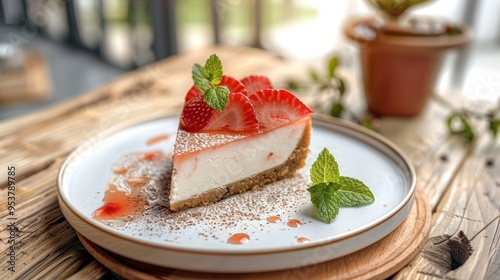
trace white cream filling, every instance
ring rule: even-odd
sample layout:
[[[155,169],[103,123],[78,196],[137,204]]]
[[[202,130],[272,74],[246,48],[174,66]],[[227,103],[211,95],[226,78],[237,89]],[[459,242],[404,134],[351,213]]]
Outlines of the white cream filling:
[[[199,153],[180,162],[174,162],[174,167],[170,197],[171,204],[180,201],[196,196],[200,194],[243,179],[280,165],[285,162],[296,147],[302,136],[308,121],[300,121],[273,130],[272,133],[265,133],[247,138],[236,140],[231,143],[218,147],[210,148]]]

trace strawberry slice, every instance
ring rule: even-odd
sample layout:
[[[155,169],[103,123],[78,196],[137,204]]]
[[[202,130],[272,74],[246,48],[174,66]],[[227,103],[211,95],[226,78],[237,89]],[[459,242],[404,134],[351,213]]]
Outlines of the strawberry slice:
[[[220,83],[215,86],[224,86],[228,87],[229,91],[232,92],[241,92],[245,94],[246,94],[246,90],[244,85],[241,82],[230,76],[223,75]],[[185,98],[185,101],[187,101],[194,97],[194,96],[203,95],[195,85],[194,84],[188,92]]]
[[[269,89],[265,89],[260,91],[259,91],[249,97],[250,101],[254,106],[259,124],[259,128],[262,130],[267,130],[299,119],[312,114],[313,112],[295,96],[287,90]]]
[[[215,110],[206,103],[203,99],[203,95],[195,96],[185,103],[184,107],[181,114],[179,126],[180,129],[190,132],[194,132],[199,131],[204,128],[209,121],[213,115]]]
[[[229,131],[249,133],[255,133],[259,131],[259,123],[256,116],[254,108],[246,95],[240,92],[232,92],[229,96],[229,100],[223,112],[215,111],[212,117],[203,130],[204,131]]]
[[[245,86],[247,93],[248,96],[250,96],[256,92],[265,89],[273,89],[273,87],[270,80],[266,77],[264,76],[253,75],[245,77],[241,81],[241,83]]]

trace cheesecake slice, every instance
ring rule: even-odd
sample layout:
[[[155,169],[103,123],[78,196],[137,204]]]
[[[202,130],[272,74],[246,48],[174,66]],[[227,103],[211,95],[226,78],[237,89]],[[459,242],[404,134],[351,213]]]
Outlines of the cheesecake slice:
[[[230,84],[227,107],[221,112],[213,109],[204,102],[203,94],[194,87],[188,92],[180,119],[179,128],[174,148],[172,177],[170,195],[170,210],[177,211],[192,207],[208,205],[232,195],[245,192],[293,175],[296,170],[304,166],[309,150],[311,127],[310,115],[313,113],[293,94],[285,90],[273,89],[267,77],[253,76],[243,79],[241,83],[233,78],[224,76],[221,85]],[[239,92],[234,92],[230,88],[236,88]]]

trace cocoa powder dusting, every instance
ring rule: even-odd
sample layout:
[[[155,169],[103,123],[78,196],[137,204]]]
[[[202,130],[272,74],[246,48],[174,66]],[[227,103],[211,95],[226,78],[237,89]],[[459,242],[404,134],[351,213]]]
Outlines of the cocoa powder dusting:
[[[111,169],[116,170],[127,170],[126,173],[114,174],[123,177],[122,181],[128,182],[135,187],[140,184],[144,184],[141,195],[145,202],[145,206],[127,217],[127,229],[117,227],[118,231],[137,232],[137,236],[149,235],[164,239],[164,241],[178,243],[180,239],[185,240],[188,231],[193,238],[208,239],[220,242],[229,238],[220,234],[225,230],[236,228],[240,230],[255,233],[265,232],[268,217],[277,216],[281,219],[292,219],[291,213],[296,213],[308,200],[309,194],[306,190],[309,184],[304,174],[298,172],[294,177],[273,183],[252,191],[230,197],[211,205],[193,208],[178,212],[172,212],[169,208],[169,195],[172,165],[172,153],[154,152],[155,158],[146,160],[140,152],[123,156]]]

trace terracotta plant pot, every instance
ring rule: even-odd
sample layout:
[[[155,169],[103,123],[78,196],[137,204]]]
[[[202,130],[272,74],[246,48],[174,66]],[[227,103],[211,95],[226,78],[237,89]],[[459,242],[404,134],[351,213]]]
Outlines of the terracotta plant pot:
[[[370,18],[352,20],[347,23],[344,30],[347,36],[358,43],[360,50],[364,90],[368,109],[376,114],[395,116],[412,116],[418,114],[425,106],[434,87],[445,51],[451,48],[462,46],[469,42],[471,38],[468,28],[460,28],[461,34],[434,36],[412,35],[396,30],[397,29],[382,32],[376,21]]]

